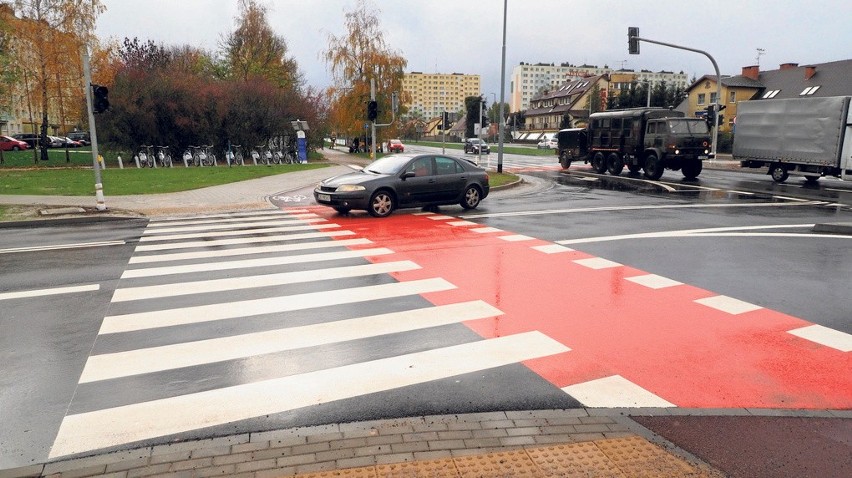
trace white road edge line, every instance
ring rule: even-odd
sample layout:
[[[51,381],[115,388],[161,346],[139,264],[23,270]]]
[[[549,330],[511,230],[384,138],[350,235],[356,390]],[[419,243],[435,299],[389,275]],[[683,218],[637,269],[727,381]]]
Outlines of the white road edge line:
[[[5,300],[47,296],[74,293],[95,291],[100,290],[100,284],[90,284],[92,285],[75,286],[54,288],[42,289],[37,289],[25,291],[0,293],[0,300]]]
[[[126,241],[121,240],[119,241],[109,241],[85,243],[65,244],[42,246],[36,246],[16,248],[0,249],[0,254],[31,252],[36,252],[69,249],[79,248],[102,247],[125,245]]]

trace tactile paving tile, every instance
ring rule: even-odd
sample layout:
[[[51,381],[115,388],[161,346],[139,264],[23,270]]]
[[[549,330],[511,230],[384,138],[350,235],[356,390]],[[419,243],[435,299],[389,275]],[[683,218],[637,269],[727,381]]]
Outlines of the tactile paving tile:
[[[563,444],[527,449],[528,454],[532,460],[544,474],[543,476],[573,478],[571,477],[622,478],[626,477],[604,453],[592,442],[583,442],[572,444]]]
[[[485,455],[458,457],[454,459],[460,478],[502,478],[506,477],[519,478],[540,478],[545,476],[533,462],[524,450],[495,452]]]
[[[593,441],[598,447],[626,476],[635,477],[666,477],[677,478],[702,476],[701,471],[679,458],[666,452],[659,447],[640,437],[633,437]]]
[[[369,467],[355,468],[339,470],[316,472],[298,475],[299,478],[377,478],[375,467],[371,466]]]
[[[377,465],[375,468],[377,478],[456,478],[459,476],[453,459],[449,458],[445,459]]]

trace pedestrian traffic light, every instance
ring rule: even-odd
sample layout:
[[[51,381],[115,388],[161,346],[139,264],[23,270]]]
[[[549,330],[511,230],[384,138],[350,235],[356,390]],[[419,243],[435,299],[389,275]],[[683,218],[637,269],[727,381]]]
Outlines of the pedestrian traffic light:
[[[446,112],[442,112],[442,124],[441,129],[443,130],[447,130],[450,128],[449,113],[445,111]]]
[[[378,103],[374,100],[368,101],[367,113],[367,117],[369,121],[376,121],[378,114]]]
[[[640,53],[638,36],[639,38],[639,31],[638,27],[628,27],[628,36],[629,54],[638,54]]]
[[[108,110],[110,106],[108,98],[108,88],[104,86],[92,84],[93,102],[93,113],[102,113],[107,110]]]

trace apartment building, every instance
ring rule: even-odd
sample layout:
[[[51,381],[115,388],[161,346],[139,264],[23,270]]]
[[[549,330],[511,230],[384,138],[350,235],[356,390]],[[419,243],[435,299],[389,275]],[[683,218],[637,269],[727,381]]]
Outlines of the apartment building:
[[[551,63],[538,63],[534,64],[522,62],[513,68],[510,80],[510,89],[509,100],[511,113],[530,109],[531,100],[545,88],[552,90],[573,79],[593,76],[608,75],[613,79],[610,85],[609,95],[618,95],[621,89],[628,88],[634,82],[649,82],[652,86],[662,81],[669,85],[674,84],[685,89],[689,84],[687,76],[684,72],[677,73],[664,71],[654,72],[647,70],[636,71],[627,69],[613,69],[606,66],[602,68],[592,65],[584,65],[576,66],[569,63],[562,63],[558,65]]]
[[[452,73],[448,74],[438,73],[433,74],[418,72],[413,72],[404,74],[403,83],[403,90],[410,95],[411,103],[407,104],[409,116],[417,116],[427,120],[441,115],[441,111],[458,112],[464,110],[464,99],[469,96],[477,96],[481,94],[480,76],[460,73]]]

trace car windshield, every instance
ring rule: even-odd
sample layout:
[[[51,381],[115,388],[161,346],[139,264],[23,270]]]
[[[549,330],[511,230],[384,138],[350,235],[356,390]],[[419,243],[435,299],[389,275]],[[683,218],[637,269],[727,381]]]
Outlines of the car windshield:
[[[670,132],[674,134],[708,134],[709,130],[705,121],[701,120],[692,120],[683,119],[679,120],[669,120],[667,121]]]
[[[377,174],[395,174],[401,171],[404,166],[412,159],[412,156],[398,155],[396,156],[388,156],[377,160],[364,168],[365,171]]]

